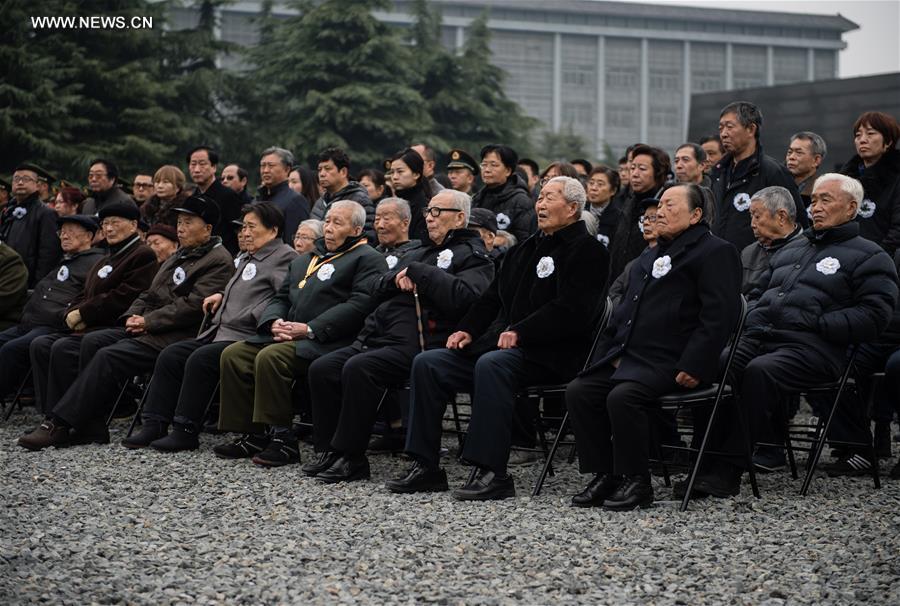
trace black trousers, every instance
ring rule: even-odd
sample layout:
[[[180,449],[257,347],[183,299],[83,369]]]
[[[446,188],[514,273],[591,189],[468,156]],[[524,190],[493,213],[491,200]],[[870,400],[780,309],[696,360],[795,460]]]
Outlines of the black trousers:
[[[454,350],[440,349],[424,352],[415,357],[411,371],[411,408],[406,450],[432,467],[438,467],[443,415],[448,402],[458,392],[469,392],[472,396],[472,414],[462,456],[465,460],[501,475],[505,474],[510,450],[514,411],[517,403],[516,394],[529,385],[559,382],[559,378],[550,370],[527,361],[521,349],[513,349],[492,351],[476,358]]]
[[[53,414],[75,428],[87,427],[99,419],[105,419],[114,405],[121,385],[132,376],[152,371],[159,353],[158,349],[127,336],[124,329],[114,328],[97,332],[107,334],[98,336],[98,341],[102,338],[115,339],[114,342],[98,350],[52,409]]]
[[[51,327],[29,327],[17,325],[0,332],[0,399],[13,392],[18,388],[30,367],[29,350],[30,344],[37,338],[53,331]]]
[[[68,389],[75,381],[99,349],[125,338],[126,334],[124,328],[116,328],[93,331],[82,334],[54,333],[39,337],[33,341],[30,347],[30,356],[32,365],[35,393],[42,411],[47,414],[54,409]]]
[[[142,416],[145,419],[190,426],[197,432],[202,428],[204,413],[219,384],[220,370],[220,359],[222,351],[234,341],[221,341],[210,343],[205,340],[191,339],[170,345],[163,350],[157,359]]]
[[[584,376],[578,377],[569,383],[566,390],[566,403],[576,441],[580,471],[584,473],[611,473],[623,475],[643,475],[648,473],[650,452],[653,438],[651,423],[658,423],[662,416],[657,400],[660,396],[680,390],[674,379],[647,384],[612,379],[615,367],[607,364]]]
[[[313,428],[316,451],[328,450],[355,455],[365,453],[373,424],[377,418],[378,406],[386,388],[402,384],[408,379],[411,365],[419,349],[407,346],[386,346],[361,350],[350,345],[330,353],[312,362],[309,369],[309,384],[312,406]]]

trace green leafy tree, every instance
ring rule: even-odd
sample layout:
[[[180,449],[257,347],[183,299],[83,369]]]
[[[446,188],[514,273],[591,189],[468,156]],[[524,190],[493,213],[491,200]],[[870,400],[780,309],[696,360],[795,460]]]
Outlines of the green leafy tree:
[[[247,52],[253,66],[253,81],[272,97],[265,115],[257,113],[252,122],[271,144],[278,144],[293,150],[299,158],[308,159],[321,149],[330,146],[345,148],[356,165],[379,164],[382,159],[420,136],[431,132],[432,124],[421,95],[411,84],[416,78],[413,55],[394,29],[374,18],[372,10],[390,8],[389,0],[356,0],[351,3],[339,0],[326,0],[320,3],[292,2],[299,15],[276,22],[260,44]]]

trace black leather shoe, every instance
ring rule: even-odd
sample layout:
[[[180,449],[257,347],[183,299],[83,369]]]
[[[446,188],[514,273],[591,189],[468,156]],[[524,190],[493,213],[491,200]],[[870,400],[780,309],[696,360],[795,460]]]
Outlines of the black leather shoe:
[[[723,467],[718,468],[714,471],[698,475],[694,485],[694,492],[718,498],[727,498],[735,496],[740,493],[740,487],[742,471],[738,468],[734,467]]]
[[[571,505],[577,507],[595,507],[602,506],[605,499],[609,498],[618,486],[620,479],[619,477],[609,473],[601,473],[596,475],[582,492],[573,496],[571,500]]]
[[[121,443],[124,446],[131,449],[138,449],[147,447],[153,442],[166,436],[168,432],[168,424],[157,420],[148,419],[144,419],[140,430],[129,437],[124,438]]]
[[[387,481],[385,485],[390,492],[399,493],[440,492],[449,490],[446,472],[440,468],[430,468],[417,461],[408,471],[405,476]]]
[[[325,483],[336,483],[357,481],[370,478],[370,469],[369,462],[365,455],[343,455],[336,460],[328,469],[316,475],[317,479]]]
[[[688,479],[685,479],[674,482],[672,486],[672,495],[675,500],[683,500],[684,497],[687,490]],[[707,497],[709,495],[705,493],[699,492],[696,488],[697,481],[695,480],[694,488],[691,495],[691,499],[698,499]],[[697,479],[699,480],[699,475]]]
[[[150,447],[155,450],[165,452],[176,452],[196,450],[199,446],[199,441],[197,433],[192,427],[182,426],[176,424],[172,432],[165,436],[150,443]]]
[[[654,495],[649,475],[626,476],[610,497],[603,502],[603,509],[614,511],[628,511],[640,508],[646,508],[652,506]]]
[[[105,423],[105,419],[99,419],[93,421],[88,425],[81,428],[73,428],[70,437],[70,445],[107,444],[111,441],[108,428]]]
[[[477,501],[506,499],[516,496],[516,492],[513,477],[508,474],[500,478],[491,470],[479,469],[473,481],[452,492],[453,497],[458,500],[473,500]]]
[[[318,453],[316,459],[305,464],[301,467],[301,471],[308,476],[314,477],[330,468],[340,457],[338,453],[331,451],[327,451]]]
[[[214,454],[220,458],[233,459],[249,458],[263,451],[268,445],[271,439],[267,436],[246,434],[233,441],[212,447]]]

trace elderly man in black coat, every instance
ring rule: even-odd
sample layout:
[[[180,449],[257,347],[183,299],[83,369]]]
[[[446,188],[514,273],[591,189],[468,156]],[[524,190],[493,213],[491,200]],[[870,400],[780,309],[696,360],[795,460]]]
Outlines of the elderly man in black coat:
[[[453,190],[442,190],[430,200],[424,214],[430,239],[428,244],[406,254],[393,270],[380,277],[374,284],[373,293],[379,305],[368,317],[354,344],[337,350],[313,362],[309,369],[314,431],[319,460],[303,467],[305,472],[328,484],[369,477],[369,465],[365,453],[372,426],[385,388],[402,384],[407,380],[414,357],[423,349],[442,347],[458,321],[492,282],[494,266],[477,231],[466,228],[471,202],[469,195]]]
[[[506,471],[517,392],[528,385],[569,380],[583,363],[591,344],[591,330],[606,290],[609,260],[605,247],[589,235],[581,218],[586,196],[580,181],[567,177],[555,177],[542,190],[535,207],[540,232],[510,250],[491,285],[458,324],[443,349],[425,352],[416,357],[411,372],[411,409],[406,451],[417,460],[406,476],[387,482],[388,489],[395,492],[415,492],[445,489],[447,480],[439,466],[441,422],[446,403],[457,391],[469,391],[473,394],[471,422],[462,457],[478,467],[473,480],[452,494],[459,500],[500,499],[515,496],[514,480]]]
[[[566,388],[566,403],[572,420],[581,471],[596,474],[586,488],[572,499],[573,506],[600,506],[612,510],[627,510],[651,505],[654,498],[648,462],[651,445],[650,417],[659,396],[714,381],[720,354],[736,324],[740,311],[740,264],[736,248],[712,234],[704,218],[704,198],[700,187],[692,183],[670,187],[661,197],[656,218],[657,247],[646,249],[631,267],[627,289],[595,351],[595,358],[586,370]]]
[[[813,226],[801,238],[785,246],[771,261],[766,290],[749,314],[732,369],[731,383],[737,386],[742,404],[747,413],[754,442],[775,443],[780,432],[776,431],[773,420],[783,408],[784,399],[799,390],[838,379],[845,365],[849,344],[874,342],[890,322],[898,295],[896,268],[890,256],[878,245],[859,236],[859,223],[854,220],[863,199],[863,189],[858,180],[832,172],[817,178],[813,189],[811,209]],[[734,456],[733,461],[710,466],[696,481],[695,490],[701,494],[726,498],[737,493],[741,478],[740,457]],[[834,464],[847,468],[865,464],[849,452],[846,457]],[[725,444],[734,448],[741,442],[733,435]]]

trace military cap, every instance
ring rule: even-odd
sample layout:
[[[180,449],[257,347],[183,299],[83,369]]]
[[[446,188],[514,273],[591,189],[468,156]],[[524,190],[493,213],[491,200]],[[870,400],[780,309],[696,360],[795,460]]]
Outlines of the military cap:
[[[15,168],[15,171],[25,170],[33,172],[38,176],[38,178],[50,184],[56,181],[55,177],[38,165],[31,163],[22,163]]]
[[[195,193],[186,199],[181,206],[174,209],[176,212],[188,214],[200,217],[208,224],[213,226],[218,223],[220,216],[219,208],[216,202],[211,198],[203,194]]]
[[[468,225],[470,228],[477,227],[481,227],[486,229],[492,233],[496,234],[498,230],[498,227],[496,215],[490,210],[483,208],[475,208],[471,210]]]
[[[85,229],[93,234],[99,229],[99,225],[93,217],[76,214],[75,215],[61,216],[57,218],[57,226],[61,228],[64,223],[75,223],[81,226]]]
[[[4,179],[0,178],[0,190],[9,191],[11,191],[11,183],[8,181]]]
[[[480,175],[479,163],[469,154],[463,150],[459,149],[452,149],[449,154],[450,160],[446,169],[463,168],[470,170],[476,177]]]

